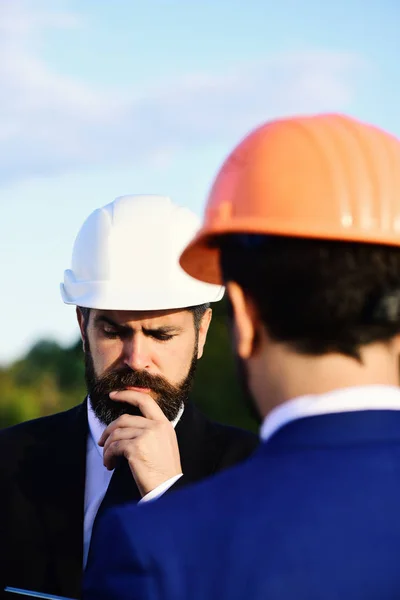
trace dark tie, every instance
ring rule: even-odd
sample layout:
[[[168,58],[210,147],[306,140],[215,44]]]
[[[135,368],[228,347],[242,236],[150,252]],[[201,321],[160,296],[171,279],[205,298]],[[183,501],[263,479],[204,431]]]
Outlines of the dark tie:
[[[141,496],[129,466],[128,462],[125,458],[121,458],[119,464],[115,469],[109,484],[107,491],[99,508],[96,518],[101,515],[104,510],[110,507],[122,504],[128,502],[137,503],[141,498]]]
[[[93,525],[91,540],[93,538],[98,521],[101,516],[108,508],[120,505],[129,502],[137,504],[141,498],[141,496],[134,479],[127,460],[122,457],[112,476],[106,493],[96,515]],[[88,563],[89,563],[91,551],[91,544],[89,548]]]

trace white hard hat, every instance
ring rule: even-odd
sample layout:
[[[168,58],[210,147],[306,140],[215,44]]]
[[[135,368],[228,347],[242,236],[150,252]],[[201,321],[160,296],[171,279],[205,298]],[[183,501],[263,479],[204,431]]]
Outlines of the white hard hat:
[[[64,282],[60,285],[64,303],[85,307],[109,310],[157,310],[189,307],[220,300],[225,292],[223,287],[198,281],[185,273],[179,264],[180,254],[198,231],[201,221],[188,209],[177,206],[168,197],[147,195],[131,195],[117,198],[114,202],[96,210],[86,219],[78,234],[74,244],[71,268],[64,272]]]

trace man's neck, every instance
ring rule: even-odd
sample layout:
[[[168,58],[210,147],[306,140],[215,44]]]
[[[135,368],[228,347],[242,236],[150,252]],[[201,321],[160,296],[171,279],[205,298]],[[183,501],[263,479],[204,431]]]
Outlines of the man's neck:
[[[345,388],[381,385],[392,386],[399,386],[398,355],[383,344],[372,344],[361,351],[360,360],[339,354],[328,354],[320,356],[309,356],[286,352],[285,356],[275,357],[276,363],[266,366],[266,392],[258,402],[261,414],[264,418],[272,409],[288,401],[298,397],[324,394]]]

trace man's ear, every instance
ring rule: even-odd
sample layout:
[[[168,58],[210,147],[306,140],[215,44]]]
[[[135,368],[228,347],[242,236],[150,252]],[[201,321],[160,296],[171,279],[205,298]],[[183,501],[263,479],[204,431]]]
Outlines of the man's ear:
[[[226,285],[227,292],[231,303],[233,314],[233,323],[236,351],[239,357],[246,360],[252,356],[256,347],[257,335],[257,311],[252,299],[245,295],[242,288],[235,282],[230,281]]]
[[[86,348],[85,349],[86,337],[86,328],[85,319],[79,307],[76,307],[76,314],[81,336],[82,344],[83,351],[85,352]]]
[[[393,339],[393,344],[394,352],[400,355],[400,334],[397,334]]]
[[[207,336],[212,317],[212,309],[208,308],[202,317],[199,328],[198,335],[198,349],[197,358],[199,359],[202,357]]]

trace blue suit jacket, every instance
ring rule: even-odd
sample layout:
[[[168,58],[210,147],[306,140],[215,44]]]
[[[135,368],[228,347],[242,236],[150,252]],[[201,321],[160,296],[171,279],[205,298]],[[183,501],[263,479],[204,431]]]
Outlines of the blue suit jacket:
[[[246,462],[206,481],[141,507],[125,506],[112,510],[99,522],[84,585],[84,600],[371,600],[398,600],[400,596],[400,412],[385,410],[335,414],[303,418],[283,427]]]

